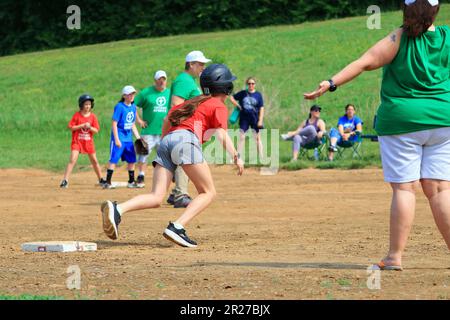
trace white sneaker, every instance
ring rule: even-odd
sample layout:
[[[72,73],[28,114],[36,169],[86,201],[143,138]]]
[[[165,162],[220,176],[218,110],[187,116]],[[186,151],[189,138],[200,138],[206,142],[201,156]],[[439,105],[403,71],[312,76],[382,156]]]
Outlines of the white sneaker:
[[[284,140],[288,140],[289,139],[289,135],[287,134],[281,134],[281,138]]]

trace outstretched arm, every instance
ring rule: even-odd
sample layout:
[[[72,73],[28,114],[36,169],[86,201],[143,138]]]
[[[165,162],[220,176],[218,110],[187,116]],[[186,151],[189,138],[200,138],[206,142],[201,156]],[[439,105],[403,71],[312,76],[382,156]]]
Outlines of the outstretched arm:
[[[350,81],[358,76],[363,72],[377,69],[391,62],[395,57],[398,51],[403,29],[399,28],[377,43],[367,51],[358,59],[348,65],[338,73],[331,78],[336,86],[340,86]],[[327,81],[322,81],[317,89],[312,92],[304,94],[305,99],[314,99],[320,96],[329,90],[331,84]]]

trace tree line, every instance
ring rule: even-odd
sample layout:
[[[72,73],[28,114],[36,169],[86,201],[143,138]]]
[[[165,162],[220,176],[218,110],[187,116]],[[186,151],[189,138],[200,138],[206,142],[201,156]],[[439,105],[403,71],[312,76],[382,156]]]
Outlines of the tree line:
[[[117,0],[0,0],[0,55],[8,55],[17,53],[106,42],[118,40],[226,30],[257,27],[271,25],[295,24],[307,21],[321,20],[367,14],[367,8],[371,5],[378,5],[384,11],[399,9],[402,1],[396,0],[377,1],[373,0],[239,0],[232,1],[214,0],[143,0],[139,1]],[[68,20],[75,21],[78,17],[80,22],[79,29],[68,28]],[[79,9],[79,16],[74,16],[72,12],[68,13],[66,8],[75,4]]]

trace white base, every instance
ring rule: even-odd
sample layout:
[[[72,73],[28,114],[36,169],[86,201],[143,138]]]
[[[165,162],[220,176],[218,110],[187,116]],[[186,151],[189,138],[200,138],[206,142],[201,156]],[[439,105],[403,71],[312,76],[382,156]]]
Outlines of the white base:
[[[22,251],[35,252],[67,252],[88,251],[97,251],[97,244],[95,243],[74,241],[48,241],[46,242],[35,242],[25,243],[21,245]]]
[[[111,182],[111,186],[114,188],[126,187],[128,186],[128,182]]]

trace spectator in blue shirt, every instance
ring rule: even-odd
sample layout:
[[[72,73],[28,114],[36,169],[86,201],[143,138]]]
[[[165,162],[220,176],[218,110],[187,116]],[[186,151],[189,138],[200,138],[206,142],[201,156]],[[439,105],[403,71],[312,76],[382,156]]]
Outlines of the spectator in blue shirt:
[[[354,142],[357,138],[357,131],[360,132],[362,131],[362,122],[360,118],[355,115],[356,109],[353,104],[347,104],[345,108],[345,115],[339,118],[337,126],[339,128],[332,128],[330,132],[330,136],[329,159],[331,161],[333,160],[334,154],[337,150],[337,146],[343,141],[349,141]]]
[[[263,128],[264,106],[263,98],[260,92],[256,91],[256,79],[253,77],[249,77],[246,81],[247,88],[231,96],[230,99],[233,104],[240,109],[239,125],[240,127],[240,138],[237,149],[240,154],[245,140],[245,135],[249,128],[254,129],[254,134],[257,144],[258,153],[261,159],[263,149],[259,130]]]

